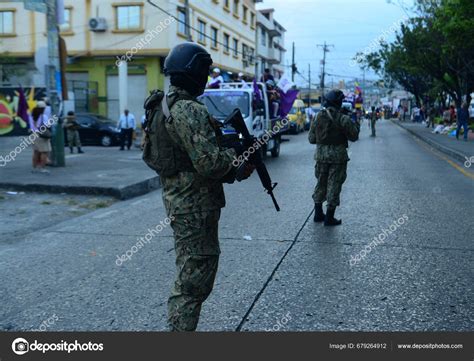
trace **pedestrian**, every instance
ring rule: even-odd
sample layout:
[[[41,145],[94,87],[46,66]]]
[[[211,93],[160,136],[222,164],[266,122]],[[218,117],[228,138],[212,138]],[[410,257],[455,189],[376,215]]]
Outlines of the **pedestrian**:
[[[347,152],[348,145],[348,141],[354,142],[358,140],[360,126],[358,122],[353,122],[348,115],[344,115],[341,111],[342,103],[344,99],[344,95],[342,91],[338,90],[332,90],[325,97],[325,108],[317,114],[316,120],[311,123],[309,134],[309,143],[317,145],[315,157],[316,162],[315,171],[315,175],[317,179],[317,184],[314,191],[313,198],[315,205],[314,222],[324,222],[324,226],[333,226],[340,225],[342,221],[334,218],[336,207],[340,205],[340,193],[344,182],[346,178],[347,166],[349,159]],[[327,200],[327,210],[325,215],[323,211],[323,203]],[[372,106],[372,113],[376,111]]]
[[[435,106],[431,106],[428,112],[427,125],[428,129],[431,125],[431,128],[434,128],[435,124],[435,119],[437,115],[437,111]]]
[[[136,124],[134,115],[130,113],[128,109],[125,109],[123,114],[120,117],[117,126],[118,129],[120,129],[120,150],[123,151],[124,149],[125,143],[127,143],[127,149],[130,150],[132,144],[133,134]]]
[[[371,137],[375,137],[376,136],[376,132],[375,127],[377,120],[377,112],[374,106],[371,107],[372,111],[370,117],[370,123],[371,133]]]
[[[187,42],[178,45],[173,48],[164,62],[164,74],[170,77],[170,89],[168,93],[155,102],[153,93],[144,104],[154,115],[150,124],[147,123],[147,133],[145,141],[144,159],[148,162],[154,161],[153,168],[159,170],[163,191],[163,200],[173,231],[175,243],[177,276],[168,303],[168,323],[171,331],[194,331],[198,323],[202,304],[212,291],[218,266],[220,250],[218,236],[218,226],[221,210],[225,205],[223,182],[233,182],[236,168],[233,163],[242,152],[231,149],[223,149],[217,143],[219,127],[213,122],[205,106],[197,101],[197,97],[203,94],[206,86],[208,69],[213,62],[208,52],[202,47],[194,43]],[[252,166],[243,166],[242,179],[248,178],[253,170]],[[156,144],[155,152],[148,157],[150,144]],[[147,104],[153,104],[149,109]]]
[[[51,173],[45,168],[48,161],[48,155],[52,150],[50,139],[52,135],[50,128],[49,119],[44,114],[46,107],[46,103],[43,101],[38,101],[36,106],[29,115],[29,131],[35,135],[33,143],[32,172],[37,172],[47,174]]]
[[[469,112],[467,102],[463,102],[460,107],[457,108],[457,122],[456,139],[459,140],[459,137],[460,129],[463,128],[464,134],[464,141],[468,141],[468,135],[469,127],[468,129]]]
[[[450,124],[454,123],[456,120],[456,110],[454,106],[455,105],[451,105],[449,110],[450,114]]]
[[[217,68],[217,67],[213,69],[211,77],[208,82],[207,84],[207,88],[214,89],[219,89],[224,82],[224,80],[222,76],[221,77],[221,72],[219,68]]]
[[[74,146],[76,146],[79,153],[84,153],[81,148],[81,144],[79,131],[80,127],[76,120],[76,117],[73,111],[69,111],[67,114],[64,126],[66,129],[68,145],[70,149],[71,155],[74,151]]]

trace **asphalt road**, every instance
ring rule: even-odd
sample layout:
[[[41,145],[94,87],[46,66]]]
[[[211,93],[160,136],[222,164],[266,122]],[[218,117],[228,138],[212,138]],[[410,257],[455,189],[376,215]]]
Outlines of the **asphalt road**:
[[[343,219],[343,226],[330,229],[312,222],[312,193],[315,182],[314,175],[313,147],[307,143],[307,134],[286,137],[291,140],[283,144],[280,159],[268,159],[267,164],[272,178],[279,183],[275,192],[282,210],[277,214],[255,175],[244,183],[226,186],[227,205],[222,214],[220,229],[222,255],[214,292],[204,305],[199,330],[278,330],[282,331],[321,330],[401,331],[410,330],[474,330],[473,296],[474,178],[472,170],[447,160],[389,121],[381,121],[376,139],[370,138],[366,123],[359,141],[350,147],[352,160],[337,216]],[[91,212],[12,239],[7,234],[9,224],[1,224],[0,259],[0,330],[32,330],[46,324],[46,330],[164,330],[166,326],[166,301],[174,275],[173,244],[169,225],[118,267],[116,260],[152,229],[165,220],[160,190],[147,195]],[[375,236],[384,240],[366,251]]]

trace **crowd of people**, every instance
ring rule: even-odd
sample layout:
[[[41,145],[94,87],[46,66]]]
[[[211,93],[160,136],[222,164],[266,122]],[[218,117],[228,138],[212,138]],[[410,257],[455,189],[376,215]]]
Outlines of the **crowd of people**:
[[[432,106],[427,107],[423,105],[419,107],[415,106],[411,111],[410,120],[415,123],[425,123],[427,128],[432,128],[434,133],[441,133],[446,134],[455,130],[456,139],[459,139],[462,131],[463,137],[466,142],[468,139],[469,127],[468,127],[470,115],[468,102],[464,101],[460,106],[456,107],[453,105],[444,108]],[[407,107],[400,107],[399,112],[399,119],[404,122],[408,113]]]

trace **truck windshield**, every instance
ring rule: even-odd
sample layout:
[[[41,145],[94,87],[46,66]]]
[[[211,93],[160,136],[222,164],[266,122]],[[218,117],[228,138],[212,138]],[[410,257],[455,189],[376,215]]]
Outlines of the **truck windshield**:
[[[236,91],[214,91],[210,92],[206,92],[198,99],[205,104],[210,114],[217,118],[227,117],[235,108],[239,108],[244,118],[249,116],[250,112],[250,104],[248,92]]]

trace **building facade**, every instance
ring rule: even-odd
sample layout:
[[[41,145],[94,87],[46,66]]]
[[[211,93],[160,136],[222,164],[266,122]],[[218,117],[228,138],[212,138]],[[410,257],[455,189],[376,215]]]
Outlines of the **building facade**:
[[[174,45],[187,40],[185,22],[185,0],[154,0],[157,8],[144,1],[116,0],[65,0],[64,22],[60,27],[60,33],[66,44],[68,56],[66,74],[69,91],[73,91],[78,111],[92,111],[116,119],[122,110],[118,108],[118,60],[126,60],[128,64],[128,107],[138,118],[142,114],[143,101],[151,89],[167,89],[163,68],[164,59]],[[255,69],[255,45],[257,14],[254,0],[189,0],[189,12],[190,34],[192,40],[201,44],[210,52],[216,66],[221,68],[226,76],[241,72],[253,77]],[[46,15],[42,13],[25,10],[22,2],[1,2],[0,8],[0,85],[45,86],[44,68],[47,63],[47,46]]]
[[[259,77],[264,71],[267,67],[277,80],[282,76],[285,71],[284,63],[286,50],[285,47],[285,35],[286,29],[277,22],[274,18],[274,9],[264,9],[258,10],[257,17],[257,38],[256,38],[258,62],[257,72]]]

